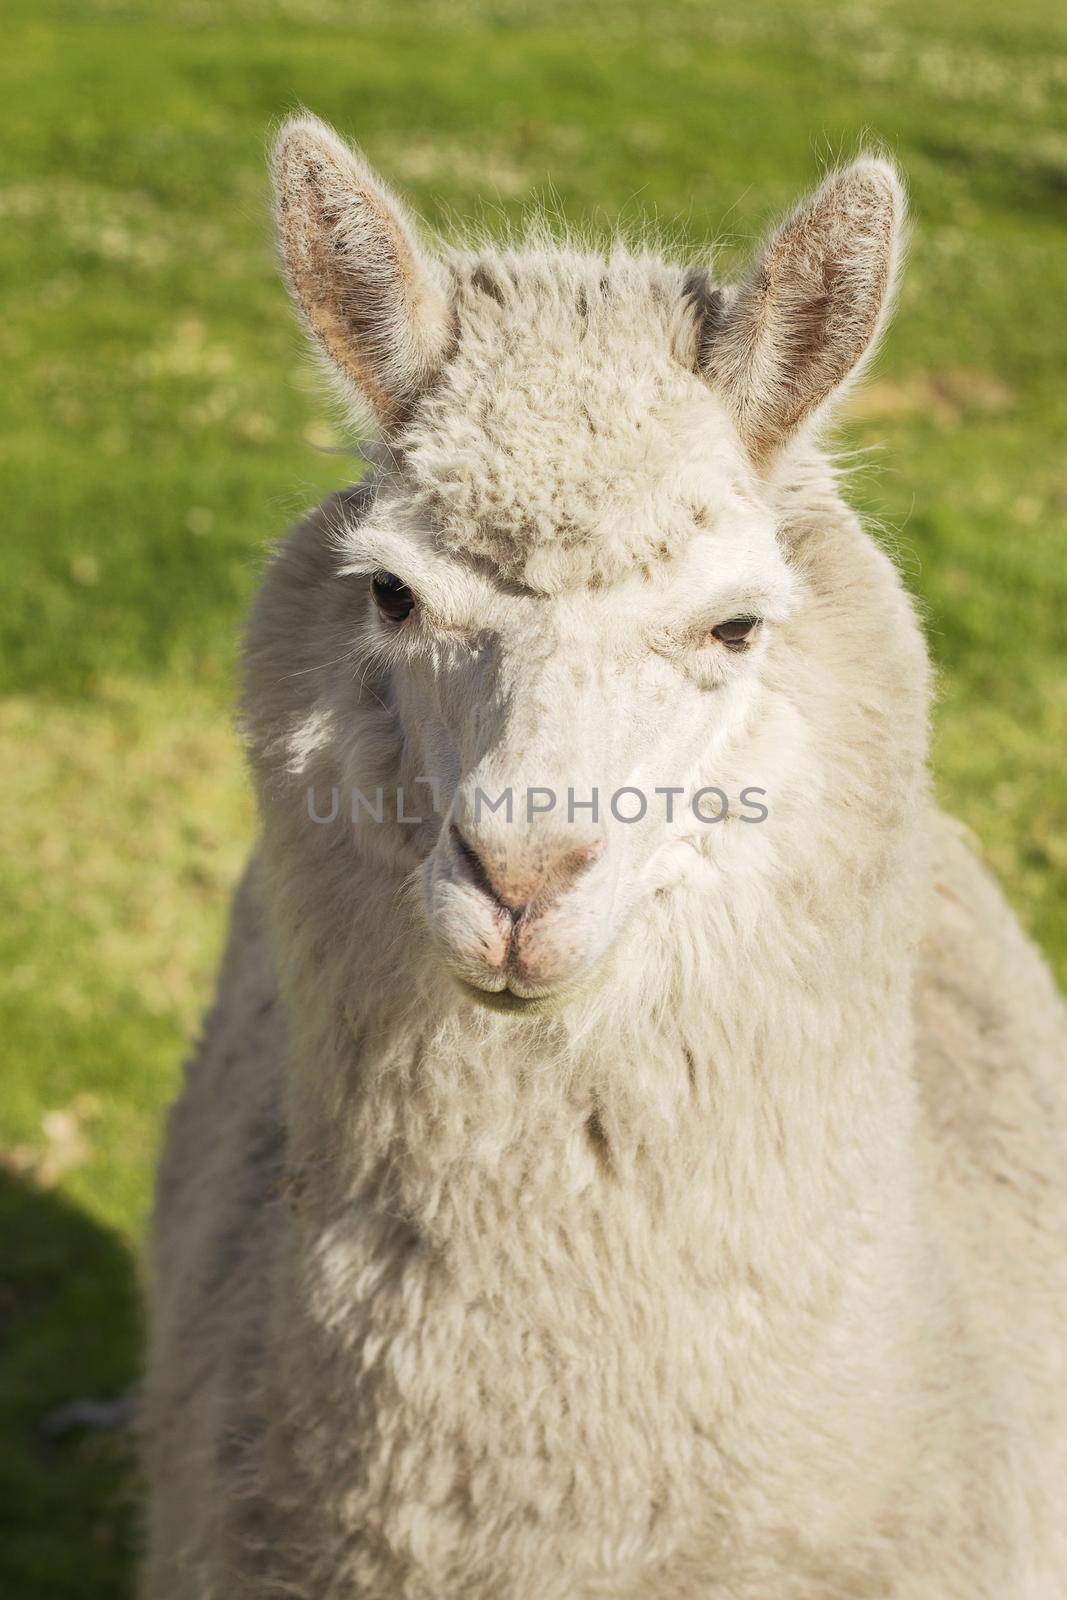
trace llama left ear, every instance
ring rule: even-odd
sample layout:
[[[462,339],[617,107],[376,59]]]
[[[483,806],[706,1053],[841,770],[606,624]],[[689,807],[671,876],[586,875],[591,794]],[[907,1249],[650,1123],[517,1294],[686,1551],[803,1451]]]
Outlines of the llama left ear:
[[[829,176],[768,239],[753,270],[702,335],[701,371],[728,403],[748,452],[761,465],[858,369],[873,350],[890,305],[903,234],[905,196],[897,170],[886,160],[866,157]]]

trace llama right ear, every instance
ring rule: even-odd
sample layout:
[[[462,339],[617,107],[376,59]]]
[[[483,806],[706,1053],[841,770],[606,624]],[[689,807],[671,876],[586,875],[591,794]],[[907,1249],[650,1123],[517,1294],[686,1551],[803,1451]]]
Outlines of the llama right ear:
[[[760,465],[857,370],[874,348],[889,306],[901,248],[905,205],[903,188],[895,168],[885,160],[867,156],[830,175],[768,239],[752,271],[728,303],[713,299],[711,317],[701,336],[700,369],[727,402],[750,456]]]
[[[277,233],[285,275],[308,330],[350,396],[368,402],[384,427],[402,420],[412,402],[437,371],[451,336],[449,310],[436,265],[421,249],[401,207],[364,163],[329,127],[309,115],[290,118],[276,137],[271,155]]]

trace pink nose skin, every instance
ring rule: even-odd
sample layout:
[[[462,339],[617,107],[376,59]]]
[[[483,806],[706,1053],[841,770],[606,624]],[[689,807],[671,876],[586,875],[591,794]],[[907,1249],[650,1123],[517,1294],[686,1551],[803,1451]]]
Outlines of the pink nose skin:
[[[524,840],[521,860],[483,846],[479,847],[453,823],[451,837],[456,853],[468,870],[475,885],[505,911],[514,923],[537,916],[564,895],[600,854],[602,846],[600,840],[577,845],[571,840],[562,839]]]

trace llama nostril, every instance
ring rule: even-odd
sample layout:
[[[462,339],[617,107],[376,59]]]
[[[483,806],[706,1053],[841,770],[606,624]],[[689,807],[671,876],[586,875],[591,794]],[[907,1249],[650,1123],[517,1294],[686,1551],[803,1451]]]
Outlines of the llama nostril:
[[[526,901],[516,901],[514,896],[508,897],[500,891],[477,850],[464,835],[454,821],[451,825],[451,839],[458,855],[466,865],[477,887],[507,912],[513,922],[518,920],[525,908]]]

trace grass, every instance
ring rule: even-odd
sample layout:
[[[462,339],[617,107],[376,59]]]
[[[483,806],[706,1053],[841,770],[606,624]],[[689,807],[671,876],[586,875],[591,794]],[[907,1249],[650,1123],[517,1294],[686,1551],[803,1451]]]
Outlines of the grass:
[[[599,230],[652,212],[694,256],[718,237],[727,273],[762,226],[832,159],[874,136],[896,149],[910,177],[917,231],[890,346],[844,432],[848,445],[870,447],[852,492],[883,529],[924,608],[941,677],[935,748],[941,796],[976,830],[1022,916],[1067,978],[1063,616],[1067,607],[1067,320],[1067,15],[1054,0],[853,3],[750,0],[736,10],[683,0],[649,12],[638,0],[582,7],[546,0],[523,5],[327,0],[8,0],[0,80],[5,109],[0,186],[3,538],[0,865],[0,1029],[6,1055],[0,1116],[0,1590],[31,1600],[129,1595],[137,1518],[124,1446],[92,1436],[47,1443],[38,1424],[49,1407],[73,1395],[119,1393],[137,1371],[136,1267],[160,1122],[212,977],[230,888],[253,828],[229,714],[236,633],[267,543],[348,470],[275,278],[266,222],[263,141],[271,122],[301,101],[350,132],[431,221],[516,219],[537,198]]]

